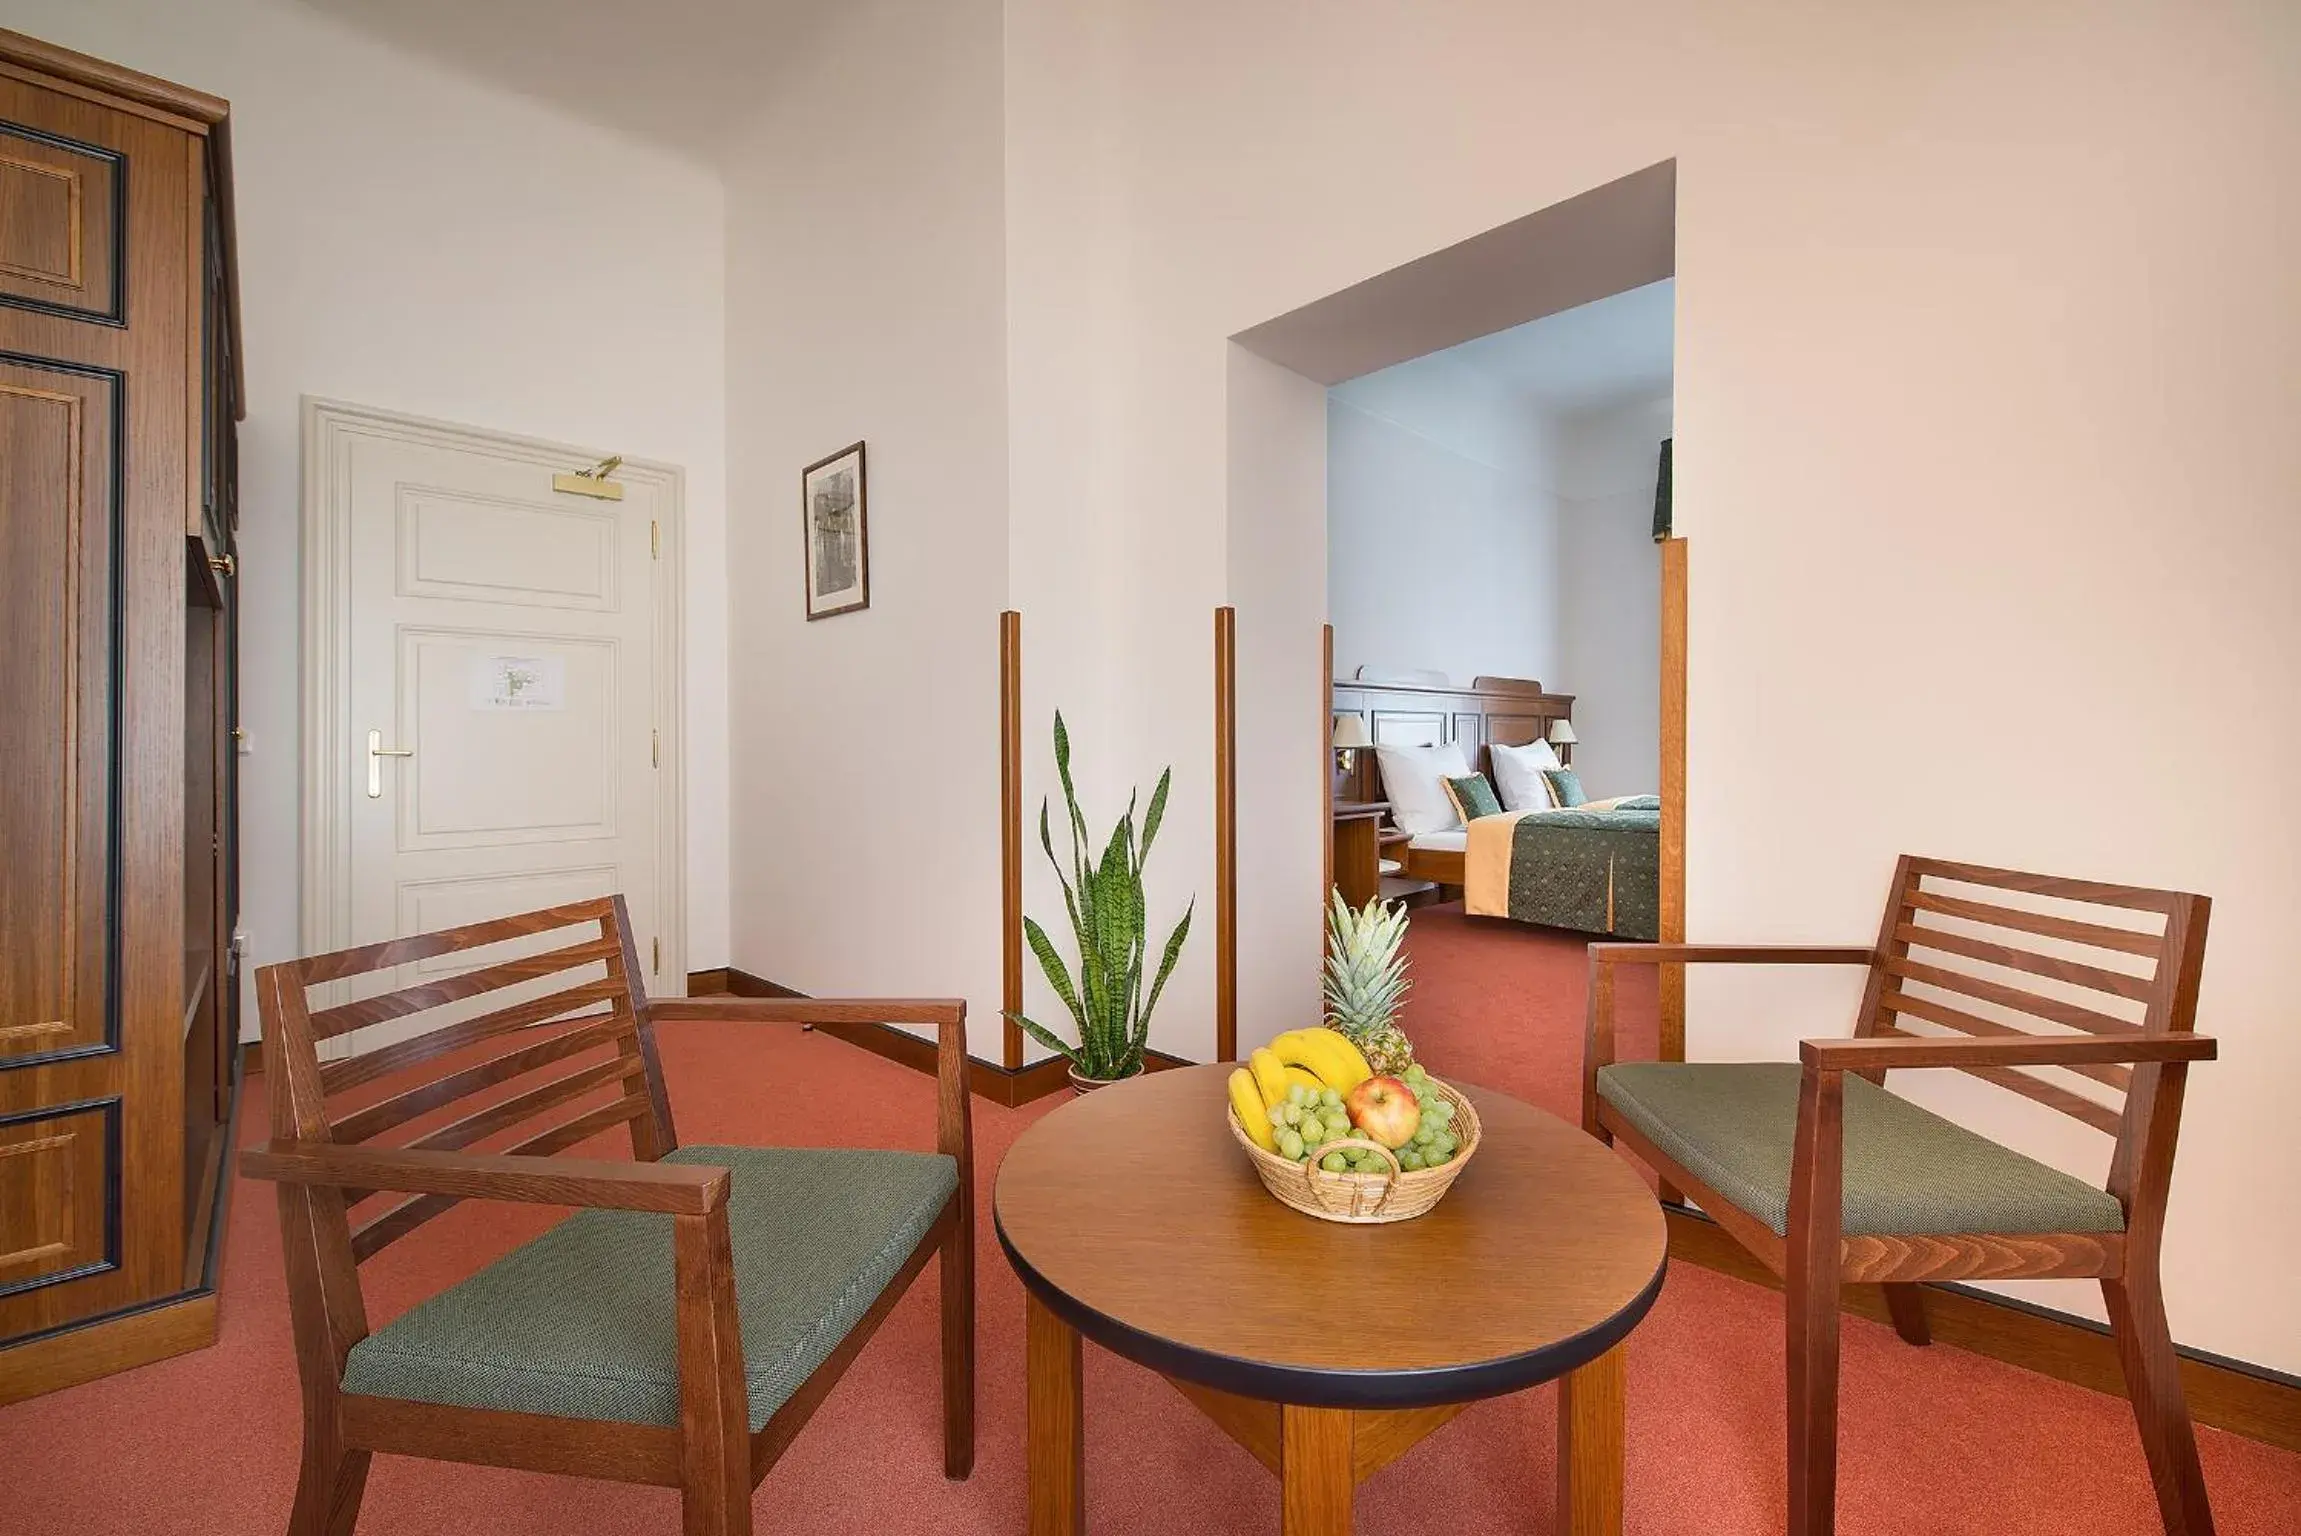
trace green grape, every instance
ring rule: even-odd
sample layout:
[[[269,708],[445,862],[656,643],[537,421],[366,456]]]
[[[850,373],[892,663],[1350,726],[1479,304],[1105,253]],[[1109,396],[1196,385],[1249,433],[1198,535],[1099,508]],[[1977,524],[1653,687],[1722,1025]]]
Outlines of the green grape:
[[[1410,1172],[1422,1169],[1425,1165],[1425,1159],[1422,1152],[1410,1146],[1399,1154],[1399,1159],[1402,1170]]]
[[[1281,1131],[1276,1138],[1278,1149],[1281,1155],[1291,1160],[1299,1160],[1303,1154],[1304,1146],[1303,1139],[1299,1133],[1290,1127]]]
[[[1430,1167],[1441,1166],[1452,1158],[1452,1151],[1441,1144],[1437,1144],[1430,1147],[1424,1155],[1425,1166]]]
[[[1275,1126],[1286,1126],[1294,1124],[1298,1118],[1294,1106],[1282,1101],[1270,1108],[1270,1117]]]
[[[1327,1088],[1321,1091],[1320,1098],[1321,1104],[1330,1109],[1341,1109],[1343,1101],[1338,1091],[1332,1088]]]
[[[1298,1108],[1305,1103],[1309,1096],[1309,1090],[1302,1084],[1298,1082],[1289,1084],[1286,1096],[1287,1103]]]
[[[1341,1173],[1347,1168],[1347,1161],[1341,1152],[1327,1153],[1320,1161],[1319,1166],[1324,1170],[1331,1173]]]

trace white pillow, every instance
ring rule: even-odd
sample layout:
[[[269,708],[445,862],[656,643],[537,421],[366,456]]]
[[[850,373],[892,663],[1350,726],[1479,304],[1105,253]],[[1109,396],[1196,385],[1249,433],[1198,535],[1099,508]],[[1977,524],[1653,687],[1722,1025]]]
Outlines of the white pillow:
[[[1443,783],[1444,778],[1467,776],[1471,771],[1458,742],[1432,747],[1377,747],[1377,762],[1394,824],[1411,835],[1448,830],[1462,825]]]
[[[1490,764],[1498,795],[1507,811],[1549,810],[1556,805],[1541,771],[1560,768],[1561,764],[1549,742],[1538,740],[1523,746],[1489,745]]]

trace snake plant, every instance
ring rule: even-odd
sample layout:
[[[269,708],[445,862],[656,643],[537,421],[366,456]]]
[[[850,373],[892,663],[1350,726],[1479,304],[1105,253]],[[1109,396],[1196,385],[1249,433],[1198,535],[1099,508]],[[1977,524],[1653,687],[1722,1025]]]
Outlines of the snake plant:
[[[1172,930],[1145,997],[1146,909],[1142,872],[1166,809],[1172,768],[1163,771],[1136,832],[1134,795],[1103,845],[1099,860],[1072,781],[1069,737],[1059,710],[1053,728],[1055,758],[1069,821],[1070,862],[1067,870],[1051,844],[1049,799],[1042,798],[1038,836],[1061,884],[1079,959],[1076,981],[1046,931],[1035,919],[1025,918],[1025,935],[1053,991],[1069,1011],[1078,1039],[1075,1046],[1021,1013],[1008,1015],[1034,1039],[1066,1057],[1082,1077],[1108,1080],[1140,1073],[1150,1018],[1187,938],[1195,899]]]

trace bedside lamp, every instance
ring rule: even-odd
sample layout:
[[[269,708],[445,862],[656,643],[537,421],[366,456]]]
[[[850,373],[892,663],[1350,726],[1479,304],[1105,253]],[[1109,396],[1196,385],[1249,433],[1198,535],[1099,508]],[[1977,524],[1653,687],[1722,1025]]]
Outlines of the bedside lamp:
[[[1559,718],[1552,721],[1547,734],[1547,741],[1558,750],[1561,766],[1570,766],[1572,746],[1579,740],[1569,720]]]
[[[1355,712],[1346,712],[1335,715],[1332,743],[1335,752],[1337,773],[1348,774],[1353,770],[1357,750],[1372,746],[1365,715]]]

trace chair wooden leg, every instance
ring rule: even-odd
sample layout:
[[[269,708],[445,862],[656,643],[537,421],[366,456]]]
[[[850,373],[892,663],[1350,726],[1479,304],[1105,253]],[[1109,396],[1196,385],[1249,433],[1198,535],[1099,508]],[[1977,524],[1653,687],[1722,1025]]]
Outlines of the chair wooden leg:
[[[1788,1380],[1789,1536],[1831,1536],[1834,1526],[1839,1339],[1837,1286],[1800,1286],[1794,1279],[1788,1295]]]
[[[974,1251],[970,1223],[956,1223],[944,1243],[941,1259],[942,1359],[946,1477],[954,1481],[967,1479],[973,1470],[976,1446]]]
[[[1892,1323],[1898,1335],[1907,1343],[1921,1347],[1930,1345],[1931,1337],[1920,1285],[1913,1282],[1886,1283],[1881,1286]]]
[[[1802,1078],[1798,1131],[1794,1148],[1784,1279],[1787,1348],[1788,1536],[1831,1536],[1834,1531],[1842,1244],[1842,1080],[1808,1066]]]
[[[2178,1366],[2155,1274],[2102,1283],[2107,1309],[2167,1536],[2212,1536],[2214,1526],[2196,1444],[2194,1429],[2185,1401]]]
[[[307,1423],[299,1480],[288,1528],[289,1536],[353,1536],[373,1453],[343,1447],[332,1426],[323,1429]]]
[[[726,1209],[722,1205],[705,1216],[678,1216],[674,1221],[678,1356],[680,1383],[680,1451],[683,1536],[752,1536],[749,1410]]]

